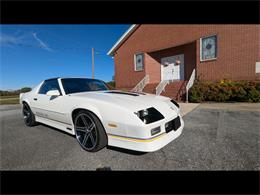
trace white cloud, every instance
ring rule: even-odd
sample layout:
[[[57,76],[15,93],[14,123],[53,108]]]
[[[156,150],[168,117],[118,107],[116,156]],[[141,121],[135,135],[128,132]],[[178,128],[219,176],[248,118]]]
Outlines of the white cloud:
[[[21,37],[17,36],[14,36],[1,33],[0,36],[0,44],[2,45],[6,44],[8,45],[17,44],[21,42]]]
[[[36,41],[38,41],[38,42],[40,45],[40,47],[49,51],[54,51],[46,44],[48,43],[45,43],[38,37],[36,33],[32,33],[32,34]]]
[[[35,32],[26,32],[19,30],[17,30],[17,31],[11,34],[7,34],[0,31],[0,44],[1,48],[3,46],[23,46],[41,48],[51,52],[53,51],[46,42],[42,41],[39,37]],[[38,45],[32,43],[36,40],[38,44]]]
[[[4,33],[1,31],[0,32],[0,45],[3,46],[10,46],[20,44],[24,44],[28,43],[28,41],[32,38],[31,33],[25,32],[20,30],[16,30],[14,33],[10,34]]]

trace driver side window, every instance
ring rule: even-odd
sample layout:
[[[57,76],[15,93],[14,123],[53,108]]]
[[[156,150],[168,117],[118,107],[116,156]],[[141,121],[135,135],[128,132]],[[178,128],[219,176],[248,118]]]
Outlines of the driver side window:
[[[53,79],[51,80],[46,80],[42,85],[38,93],[41,94],[45,94],[49,91],[52,90],[59,90],[60,94],[61,93],[60,86],[59,88],[58,80],[57,79]]]

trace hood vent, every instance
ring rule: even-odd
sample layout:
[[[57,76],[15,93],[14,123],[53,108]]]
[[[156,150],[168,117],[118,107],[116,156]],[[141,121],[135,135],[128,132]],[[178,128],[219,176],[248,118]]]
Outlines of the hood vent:
[[[118,91],[110,91],[105,93],[119,94],[126,95],[135,96],[139,96],[139,94],[135,93],[124,92]]]

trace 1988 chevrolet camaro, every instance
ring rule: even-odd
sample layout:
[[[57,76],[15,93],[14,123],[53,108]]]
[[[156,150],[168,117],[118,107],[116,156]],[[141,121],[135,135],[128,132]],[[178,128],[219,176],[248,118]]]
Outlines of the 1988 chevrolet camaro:
[[[54,78],[43,81],[30,92],[20,94],[20,101],[25,124],[31,127],[40,122],[64,131],[75,136],[81,147],[87,151],[94,152],[99,150],[108,145],[133,150],[145,152],[150,152],[158,150],[169,143],[180,135],[184,126],[184,122],[180,114],[179,104],[169,98],[145,93],[128,92],[117,90],[111,90],[103,81],[95,79],[79,78]]]

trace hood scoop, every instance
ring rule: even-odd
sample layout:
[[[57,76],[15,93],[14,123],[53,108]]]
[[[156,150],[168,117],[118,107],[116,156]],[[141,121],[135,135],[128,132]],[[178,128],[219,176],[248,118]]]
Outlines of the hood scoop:
[[[134,93],[119,91],[110,91],[105,93],[117,94],[126,95],[135,96],[139,96],[139,94],[138,93]]]

